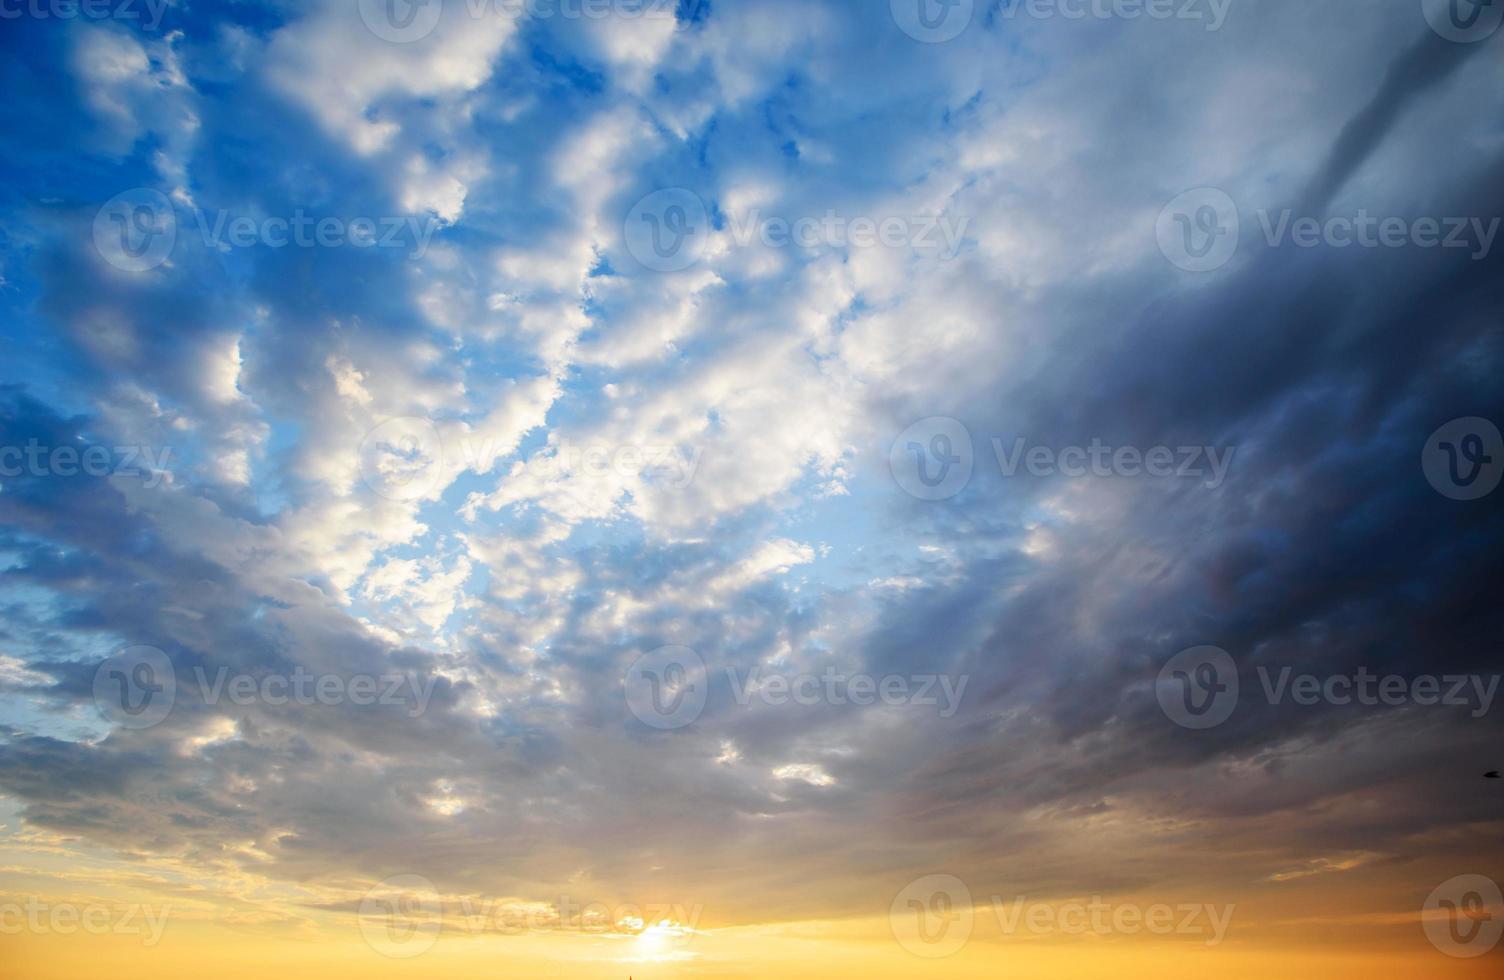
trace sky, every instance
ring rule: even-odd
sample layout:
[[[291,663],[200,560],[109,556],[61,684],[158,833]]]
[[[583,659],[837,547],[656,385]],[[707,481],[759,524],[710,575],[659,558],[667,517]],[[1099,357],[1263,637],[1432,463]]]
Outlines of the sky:
[[[121,978],[234,977],[1037,977],[1496,976],[1503,945],[1504,736],[1500,720],[1504,440],[1504,3],[1444,0],[0,0],[0,796],[0,977],[73,978],[106,961]]]

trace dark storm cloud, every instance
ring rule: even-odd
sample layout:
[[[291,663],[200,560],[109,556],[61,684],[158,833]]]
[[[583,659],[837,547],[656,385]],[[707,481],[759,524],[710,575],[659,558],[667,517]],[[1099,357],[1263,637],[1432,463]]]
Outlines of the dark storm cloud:
[[[911,817],[942,835],[962,832],[973,807],[989,802],[1010,808],[1173,793],[1177,811],[1228,819],[1365,794],[1426,799],[1433,805],[1397,805],[1383,825],[1340,825],[1320,831],[1327,848],[1359,838],[1371,846],[1490,817],[1486,800],[1456,790],[1482,768],[1500,730],[1497,712],[1479,719],[1463,709],[1406,710],[1263,703],[1257,669],[1319,674],[1497,674],[1504,512],[1488,501],[1465,507],[1436,493],[1421,474],[1420,451],[1431,431],[1454,417],[1500,417],[1504,258],[1418,252],[1261,250],[1210,288],[1149,298],[1130,331],[1104,331],[1122,312],[1062,326],[1074,340],[1036,374],[1049,384],[1004,393],[997,415],[975,407],[966,420],[977,444],[977,476],[960,501],[1012,516],[1035,497],[1056,493],[1079,516],[1061,527],[1057,552],[1028,574],[976,559],[943,606],[927,594],[904,595],[888,613],[898,637],[945,636],[965,619],[956,609],[993,608],[995,625],[964,662],[980,695],[962,713],[963,726],[936,729],[933,758],[903,782]],[[1223,488],[1119,478],[1072,495],[1069,480],[999,479],[985,435],[1023,433],[1042,445],[1212,445],[1238,448]],[[1463,62],[1455,46],[1425,41],[1399,60],[1380,94],[1347,125],[1302,200],[1318,206],[1379,150],[1404,105],[1445,97],[1428,88]],[[1153,679],[1170,654],[1206,643],[1226,648],[1239,664],[1244,697],[1231,721],[1209,732],[1184,731],[1165,717],[1154,696]],[[1375,205],[1467,215],[1504,214],[1504,160],[1496,156],[1484,173],[1429,197]],[[1380,746],[1361,766],[1327,751],[1354,730],[1367,730]],[[1215,773],[1234,758],[1249,766],[1247,793]],[[910,641],[911,662],[939,665],[938,649]],[[1018,712],[988,732],[977,727],[1010,707]],[[887,633],[870,655],[891,664]],[[1275,792],[1258,773],[1281,774],[1287,781]],[[1062,738],[1080,752],[1053,750]]]
[[[1379,144],[1408,107],[1444,81],[1471,57],[1485,49],[1484,45],[1457,44],[1443,39],[1433,31],[1426,30],[1411,49],[1391,66],[1373,100],[1343,128],[1319,174],[1310,187],[1303,203],[1303,213],[1318,215]]]

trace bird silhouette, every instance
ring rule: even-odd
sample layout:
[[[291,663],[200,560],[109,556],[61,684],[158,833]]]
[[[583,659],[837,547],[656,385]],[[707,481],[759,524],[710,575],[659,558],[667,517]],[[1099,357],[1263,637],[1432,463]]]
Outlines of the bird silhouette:
[[[1491,771],[1484,774],[1484,778],[1491,779],[1500,779],[1501,775],[1500,771]]]

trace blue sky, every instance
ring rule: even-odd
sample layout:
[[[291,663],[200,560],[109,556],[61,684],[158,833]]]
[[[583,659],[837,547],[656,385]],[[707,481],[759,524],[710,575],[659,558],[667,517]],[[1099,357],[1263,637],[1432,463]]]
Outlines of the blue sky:
[[[24,471],[0,481],[0,791],[25,822],[106,846],[153,847],[186,869],[221,859],[227,841],[257,841],[256,874],[275,880],[422,874],[443,886],[533,894],[580,875],[609,892],[652,872],[700,888],[747,920],[845,913],[946,862],[1049,889],[1164,880],[1181,852],[1222,856],[1199,875],[1223,885],[1301,868],[1449,853],[1451,834],[1497,820],[1497,803],[1445,788],[1501,763],[1493,715],[1247,703],[1257,669],[1489,674],[1498,662],[1499,499],[1439,492],[1427,454],[1453,419],[1501,419],[1500,261],[1489,230],[1504,203],[1504,61],[1498,41],[1440,38],[1425,3],[1202,2],[1162,18],[1046,16],[1000,0],[931,7],[927,29],[900,3],[770,0],[577,7],[432,3],[395,22],[380,2],[176,2],[136,18],[26,16],[1,23],[0,447],[106,447],[110,475]],[[264,677],[301,666],[332,676],[402,672],[434,685],[421,715],[341,705],[208,704],[181,689],[200,667]],[[918,705],[740,705],[725,670],[816,674],[828,667],[875,676],[969,678],[952,717]],[[1201,644],[1229,651],[1246,693],[1230,722],[1191,738],[1155,701],[1159,668]],[[102,722],[94,691],[101,663],[136,645],[163,651],[181,686],[170,716],[139,730]],[[690,648],[707,671],[693,723],[660,730],[630,711],[634,663],[662,647]],[[997,447],[1166,449],[1198,474],[1005,472]],[[1279,217],[1400,220],[1395,245],[1300,244],[1264,232]],[[1075,847],[1082,829],[1106,818],[1134,845],[1108,860]],[[1183,818],[1211,830],[1172,841],[1130,829]],[[1427,219],[1471,245],[1425,245]],[[968,478],[926,484],[951,456]],[[161,471],[118,472],[126,455]]]

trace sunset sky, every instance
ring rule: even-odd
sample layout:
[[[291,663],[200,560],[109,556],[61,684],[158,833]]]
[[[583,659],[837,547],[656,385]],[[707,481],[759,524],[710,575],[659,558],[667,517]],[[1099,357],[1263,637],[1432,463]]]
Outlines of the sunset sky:
[[[1034,978],[1497,977],[1503,959],[1504,763],[1504,439],[1504,0],[87,0],[0,0],[0,918],[0,980],[239,978]]]

